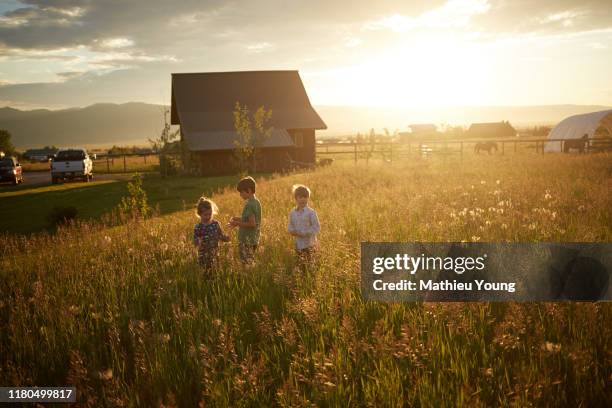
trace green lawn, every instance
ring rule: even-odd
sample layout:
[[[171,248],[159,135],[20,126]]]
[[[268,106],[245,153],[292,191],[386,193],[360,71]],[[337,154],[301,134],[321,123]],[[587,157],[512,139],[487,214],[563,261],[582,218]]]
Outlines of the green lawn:
[[[78,210],[78,218],[83,219],[98,218],[116,207],[123,196],[127,195],[127,181],[103,180],[89,183],[68,183],[56,185],[27,188],[14,188],[0,193],[0,232],[19,233],[31,233],[43,230],[47,227],[46,217],[54,206],[75,206]],[[147,194],[151,207],[158,207],[160,213],[165,214],[193,207],[198,197],[203,194],[208,195],[227,186],[233,186],[238,180],[237,176],[215,177],[205,177],[163,178],[153,175],[149,175],[144,178],[143,186]]]

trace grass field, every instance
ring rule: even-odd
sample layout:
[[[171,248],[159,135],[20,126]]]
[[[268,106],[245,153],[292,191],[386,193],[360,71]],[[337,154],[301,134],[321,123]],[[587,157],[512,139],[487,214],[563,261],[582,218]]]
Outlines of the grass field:
[[[402,163],[337,164],[317,171],[280,177],[258,183],[258,194],[264,210],[261,245],[256,266],[244,271],[234,259],[234,243],[222,247],[222,270],[213,281],[203,281],[190,240],[195,217],[192,209],[110,228],[91,222],[61,230],[55,235],[40,234],[27,238],[0,237],[0,377],[5,385],[75,385],[86,406],[168,405],[195,406],[294,406],[610,406],[612,311],[611,304],[419,303],[389,304],[363,301],[359,289],[359,241],[612,241],[611,188],[612,163],[610,155],[472,157],[461,160],[416,159]],[[319,264],[307,277],[295,273],[291,243],[286,230],[286,217],[292,205],[291,186],[297,182],[309,184],[322,226]],[[221,222],[240,213],[242,202],[232,186],[214,195]]]
[[[101,157],[93,161],[93,169],[94,173],[102,174],[132,172],[150,172],[158,170],[159,162],[159,157],[156,155],[149,155],[145,156],[126,156],[124,161],[124,156],[105,157]],[[24,171],[29,172],[50,172],[50,164],[47,162],[40,162],[23,159],[21,163]]]
[[[126,181],[102,180],[88,183],[81,182],[32,187],[23,186],[3,188],[0,192],[0,232],[19,233],[31,233],[45,230],[48,225],[46,217],[54,206],[73,206],[77,208],[79,219],[97,219],[113,210],[127,193]],[[150,206],[158,208],[160,215],[181,210],[191,206],[201,194],[211,194],[218,189],[236,182],[237,177],[216,177],[210,178],[198,177],[172,178],[164,179],[151,173],[144,178],[143,187],[147,193]]]

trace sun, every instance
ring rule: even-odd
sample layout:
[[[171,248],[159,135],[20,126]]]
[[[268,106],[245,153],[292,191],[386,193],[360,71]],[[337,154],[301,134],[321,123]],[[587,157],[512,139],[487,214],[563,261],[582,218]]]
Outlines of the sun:
[[[431,107],[461,105],[477,105],[486,103],[490,70],[485,47],[458,38],[433,36],[421,37],[381,50],[364,50],[363,62],[333,70],[327,73],[323,95],[317,94],[340,105],[415,107],[427,108]]]

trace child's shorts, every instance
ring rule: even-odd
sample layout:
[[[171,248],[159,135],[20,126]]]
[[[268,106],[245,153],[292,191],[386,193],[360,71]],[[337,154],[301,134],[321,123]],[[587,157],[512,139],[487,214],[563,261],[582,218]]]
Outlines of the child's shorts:
[[[255,244],[239,243],[239,247],[238,245],[240,259],[243,264],[252,264],[254,261],[254,254],[257,248],[257,245]]]
[[[303,272],[309,266],[313,265],[315,260],[316,248],[314,247],[309,247],[302,249],[296,249],[296,253],[297,263],[300,268]]]

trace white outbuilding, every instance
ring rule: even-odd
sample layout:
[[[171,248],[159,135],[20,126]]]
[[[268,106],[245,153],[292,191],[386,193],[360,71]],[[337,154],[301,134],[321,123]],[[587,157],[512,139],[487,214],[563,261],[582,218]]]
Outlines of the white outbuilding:
[[[545,143],[544,152],[561,152],[563,149],[563,141],[580,139],[587,135],[589,139],[601,139],[607,143],[612,142],[612,110],[601,111],[571,116],[563,120],[551,130],[548,136],[548,140],[563,140],[561,141],[549,141]],[[598,144],[596,140],[590,142],[592,146]]]

